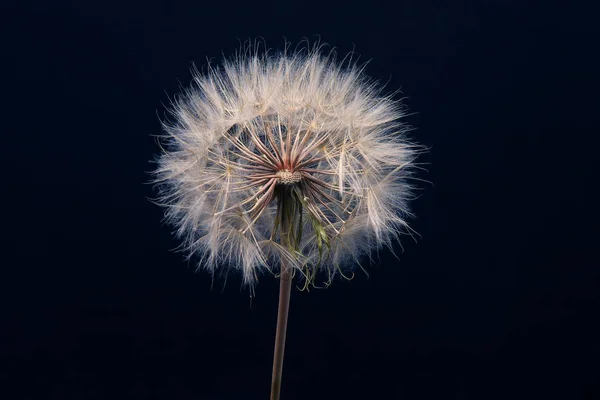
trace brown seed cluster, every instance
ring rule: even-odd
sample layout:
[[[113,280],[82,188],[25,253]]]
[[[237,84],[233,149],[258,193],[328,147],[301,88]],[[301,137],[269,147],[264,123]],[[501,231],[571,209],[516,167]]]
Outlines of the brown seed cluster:
[[[277,172],[276,175],[279,179],[278,183],[287,185],[294,184],[300,182],[302,178],[302,174],[300,172],[296,171],[293,172],[287,169],[284,169]]]

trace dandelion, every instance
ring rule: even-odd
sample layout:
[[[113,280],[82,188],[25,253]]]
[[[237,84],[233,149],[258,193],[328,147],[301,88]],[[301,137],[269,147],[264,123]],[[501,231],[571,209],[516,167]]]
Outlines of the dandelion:
[[[317,46],[271,54],[249,46],[217,68],[209,67],[204,75],[194,70],[194,85],[172,102],[173,121],[164,123],[166,142],[154,173],[159,193],[159,204],[166,206],[166,219],[175,226],[188,256],[199,255],[199,265],[213,272],[234,269],[240,270],[245,284],[252,288],[263,271],[271,272],[280,278],[280,296],[271,399],[279,399],[283,353],[292,280],[296,275],[307,290],[322,273],[327,277],[325,285],[360,262],[360,257],[384,246],[391,247],[401,233],[411,231],[406,221],[411,215],[407,206],[414,190],[409,183],[420,148],[406,139],[408,128],[401,120],[405,113],[404,106],[391,95],[383,96],[380,87],[364,75],[363,69],[350,59],[338,63],[333,52],[326,54]]]

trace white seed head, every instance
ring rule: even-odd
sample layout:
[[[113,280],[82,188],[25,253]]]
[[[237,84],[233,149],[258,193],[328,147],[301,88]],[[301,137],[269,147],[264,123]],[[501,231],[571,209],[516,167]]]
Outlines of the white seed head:
[[[274,270],[282,260],[308,277],[323,269],[331,276],[363,255],[384,245],[391,247],[400,232],[407,232],[408,203],[412,187],[408,184],[419,147],[407,141],[405,134],[408,129],[400,120],[404,113],[402,105],[390,96],[382,96],[379,87],[363,75],[362,68],[351,62],[337,63],[333,54],[323,55],[320,46],[275,54],[261,53],[248,47],[218,68],[209,67],[204,75],[194,71],[194,84],[172,103],[173,121],[164,125],[166,139],[163,153],[157,160],[158,166],[154,173],[159,193],[159,203],[166,206],[166,219],[176,227],[189,255],[199,254],[199,264],[214,272],[220,267],[241,269],[245,282],[251,284],[263,270]],[[301,238],[295,251],[282,246],[276,228],[278,187],[290,188],[302,204]]]

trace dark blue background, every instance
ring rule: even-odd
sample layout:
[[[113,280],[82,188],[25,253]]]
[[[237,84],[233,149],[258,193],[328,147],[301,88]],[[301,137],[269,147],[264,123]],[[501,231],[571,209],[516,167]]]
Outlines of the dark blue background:
[[[146,199],[155,194],[148,182],[149,161],[159,151],[154,141],[167,100],[189,83],[191,62],[201,65],[237,50],[244,39],[263,37],[269,47],[282,48],[285,38],[296,45],[304,36],[330,43],[342,54],[354,49],[368,65],[367,74],[386,83],[390,91],[401,87],[409,108],[416,113],[406,120],[416,127],[412,138],[432,148],[420,161],[429,163],[420,198],[412,204],[418,217],[411,225],[422,235],[415,244],[407,237],[399,261],[383,250],[380,261],[350,282],[338,281],[330,289],[293,293],[281,399],[596,399],[600,392],[598,220],[596,216],[598,109],[598,40],[594,10],[579,8],[574,2],[454,1],[344,2],[201,2],[93,1],[3,2],[0,10],[2,87],[2,240],[0,310],[0,388],[4,399],[268,399],[278,286],[270,276],[261,280],[252,303],[238,276],[211,286],[210,274],[198,273],[175,252],[170,227],[161,226],[162,211]]]

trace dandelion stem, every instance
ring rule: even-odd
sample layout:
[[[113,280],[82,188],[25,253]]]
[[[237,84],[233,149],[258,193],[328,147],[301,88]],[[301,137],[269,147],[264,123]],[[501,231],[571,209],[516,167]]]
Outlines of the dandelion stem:
[[[282,372],[285,344],[287,327],[287,323],[292,283],[292,271],[282,261],[282,271],[280,279],[280,286],[276,333],[273,364],[272,380],[270,400],[279,400],[280,398],[282,376]]]
[[[283,258],[281,258],[279,299],[273,363],[272,380],[270,400],[280,400],[282,374],[287,325],[293,275],[292,267],[287,266]],[[280,218],[281,229],[280,233],[281,243],[284,247],[291,248],[293,245],[291,241],[296,209],[294,200],[290,194],[290,190],[279,188],[278,193],[278,218]]]

